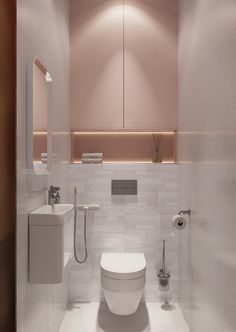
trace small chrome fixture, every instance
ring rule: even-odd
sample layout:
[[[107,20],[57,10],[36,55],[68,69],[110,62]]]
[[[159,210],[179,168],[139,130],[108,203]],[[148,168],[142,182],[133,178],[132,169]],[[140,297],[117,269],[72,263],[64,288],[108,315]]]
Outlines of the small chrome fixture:
[[[60,202],[60,189],[62,188],[58,187],[55,187],[51,185],[48,192],[48,204],[53,206],[55,204],[59,204]]]
[[[100,206],[99,204],[87,204],[83,205],[77,205],[77,209],[80,211],[95,211],[99,210]]]
[[[52,82],[52,78],[51,74],[47,71],[45,75],[45,80],[48,82]]]
[[[169,285],[170,277],[171,277],[170,273],[166,271],[165,252],[165,240],[163,240],[162,259],[162,266],[159,273],[158,272],[159,284],[159,289],[166,292],[169,291]],[[168,299],[166,297],[165,303],[162,305],[161,306],[162,309],[166,311],[171,311],[175,310],[175,306],[169,303]]]
[[[191,210],[189,209],[187,210],[180,210],[178,214],[181,215],[189,215],[190,217],[191,213]]]

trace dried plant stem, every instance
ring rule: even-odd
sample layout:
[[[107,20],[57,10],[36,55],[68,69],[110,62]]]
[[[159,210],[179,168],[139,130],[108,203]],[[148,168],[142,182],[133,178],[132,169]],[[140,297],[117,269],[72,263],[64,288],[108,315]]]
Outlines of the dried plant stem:
[[[152,136],[155,150],[154,159],[153,157],[153,162],[161,162],[160,153],[160,147],[162,138],[162,134],[160,133],[153,133]]]
[[[162,134],[160,133],[153,133],[152,135],[155,149],[156,151],[160,149],[161,142],[162,136]]]

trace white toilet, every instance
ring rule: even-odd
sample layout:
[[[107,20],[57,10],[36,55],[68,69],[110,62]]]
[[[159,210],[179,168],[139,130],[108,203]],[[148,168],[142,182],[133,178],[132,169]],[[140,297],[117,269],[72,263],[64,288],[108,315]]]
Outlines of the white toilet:
[[[140,301],[145,284],[146,266],[146,261],[143,253],[103,253],[101,260],[101,283],[108,306],[111,312],[118,315],[128,315],[132,314],[136,311]]]

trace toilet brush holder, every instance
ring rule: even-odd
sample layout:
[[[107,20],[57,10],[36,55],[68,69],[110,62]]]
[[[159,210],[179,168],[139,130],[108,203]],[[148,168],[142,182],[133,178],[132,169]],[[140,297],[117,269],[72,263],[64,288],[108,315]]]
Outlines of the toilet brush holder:
[[[169,291],[169,285],[170,275],[169,273],[165,272],[161,269],[157,276],[158,276],[159,280],[159,290],[162,291]]]
[[[168,292],[170,288],[169,286],[170,282],[170,277],[171,277],[169,273],[164,273],[163,270],[160,270],[160,273],[158,273],[159,283],[159,290],[164,292]],[[161,308],[166,311],[171,311],[175,310],[175,306],[169,303],[168,299],[168,295],[165,295],[166,299],[164,303],[164,304],[161,305]]]

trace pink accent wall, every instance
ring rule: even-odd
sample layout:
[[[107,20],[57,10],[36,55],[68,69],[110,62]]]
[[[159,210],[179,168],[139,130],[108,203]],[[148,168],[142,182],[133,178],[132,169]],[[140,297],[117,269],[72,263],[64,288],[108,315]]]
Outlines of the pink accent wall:
[[[172,130],[177,128],[177,41],[178,33],[177,22],[178,18],[177,1],[169,0],[125,0],[125,7],[122,0],[102,0],[98,1],[72,0],[70,4],[70,40],[71,44],[70,65],[71,78],[70,83],[70,126],[72,130],[117,129],[153,129]]]
[[[70,72],[70,123],[71,129],[100,129],[104,128],[109,129],[117,129],[123,127],[123,14],[122,1],[118,0],[86,1],[88,0],[71,0],[70,5]]]
[[[178,1],[168,0],[125,0],[124,33],[125,52],[124,63],[125,72],[124,81],[124,91],[125,127],[130,128],[143,128],[147,129],[156,128],[160,130],[171,129],[177,129],[177,58],[178,28],[177,24],[178,20]]]

